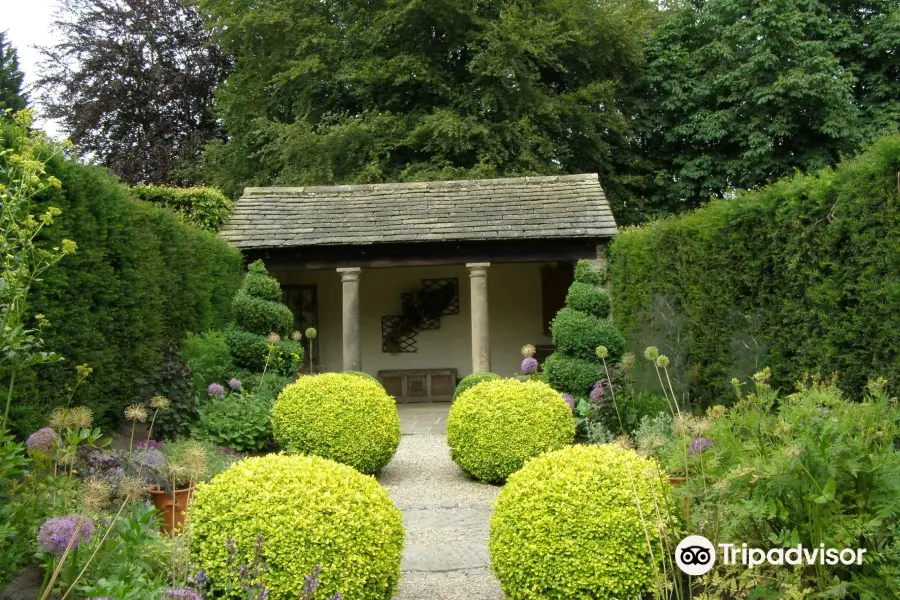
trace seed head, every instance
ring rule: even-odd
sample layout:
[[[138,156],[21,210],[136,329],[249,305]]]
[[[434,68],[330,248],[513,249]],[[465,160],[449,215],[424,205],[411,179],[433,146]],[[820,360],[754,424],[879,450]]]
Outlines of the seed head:
[[[142,406],[138,404],[132,404],[125,409],[124,413],[127,420],[138,422],[144,422],[147,420],[148,416],[147,410]]]
[[[95,477],[88,480],[86,484],[82,501],[86,510],[90,512],[99,512],[108,506],[112,491],[110,484],[106,481]]]
[[[658,348],[654,346],[648,346],[644,352],[644,356],[647,360],[652,361],[656,361],[660,354]]]
[[[600,345],[601,346],[597,346],[596,351],[595,349],[596,354],[599,358],[603,359],[607,358],[609,354],[608,349],[606,346]]]
[[[317,331],[314,327],[309,327],[305,332],[306,337],[311,340],[316,338],[317,336]]]
[[[525,344],[521,349],[521,353],[524,358],[533,357],[536,352],[536,347],[531,344]]]
[[[302,337],[302,333],[298,330],[296,330],[292,332],[291,339],[296,342],[297,342],[301,341]]]
[[[171,403],[169,399],[160,395],[158,395],[153,397],[150,401],[150,406],[155,409],[160,410],[166,410],[170,407]]]
[[[669,359],[666,355],[662,355],[662,354],[657,357],[656,362],[657,367],[664,369],[669,365]]]
[[[270,332],[268,336],[267,337],[267,341],[272,345],[278,344],[281,340],[281,338],[279,334],[275,332]]]

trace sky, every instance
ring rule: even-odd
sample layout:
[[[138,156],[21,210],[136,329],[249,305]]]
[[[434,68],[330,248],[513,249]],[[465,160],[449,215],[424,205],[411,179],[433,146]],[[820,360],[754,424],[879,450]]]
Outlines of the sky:
[[[25,75],[25,84],[27,90],[37,78],[40,56],[34,45],[51,45],[55,39],[50,26],[56,6],[56,0],[0,0],[0,31],[6,31],[7,39],[17,50],[20,68]],[[53,123],[41,119],[39,107],[35,107],[38,113],[37,125],[53,136],[58,136],[58,127]]]

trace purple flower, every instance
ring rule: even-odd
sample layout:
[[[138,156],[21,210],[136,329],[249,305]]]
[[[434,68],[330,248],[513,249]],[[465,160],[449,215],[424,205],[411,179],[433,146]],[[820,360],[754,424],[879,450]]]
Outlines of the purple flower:
[[[693,440],[690,444],[688,450],[689,453],[694,455],[703,453],[704,450],[712,446],[713,444],[712,440],[703,437]]]
[[[187,587],[181,587],[179,588],[170,588],[163,591],[163,600],[203,600],[201,595],[194,589]]]
[[[564,393],[562,396],[563,400],[566,402],[570,409],[570,410],[574,411],[575,405],[575,401],[574,397],[569,394]]]
[[[522,373],[527,374],[533,374],[537,372],[539,367],[539,362],[533,357],[530,356],[523,359],[522,363],[520,368]]]
[[[223,398],[225,391],[223,386],[217,383],[211,383],[208,387],[208,393],[213,396],[217,398]]]
[[[134,449],[148,448],[159,449],[161,446],[161,442],[154,440],[141,440],[134,443]]]
[[[38,430],[29,436],[26,441],[26,445],[29,451],[37,451],[48,455],[52,453],[54,449],[59,448],[61,444],[58,436],[55,430],[49,427],[45,427]]]
[[[60,517],[52,518],[42,523],[38,536],[38,542],[45,550],[58,557],[63,554],[73,538],[72,549],[76,548],[82,541],[90,540],[93,533],[93,523],[91,519],[77,514]]]
[[[306,576],[304,585],[302,590],[303,598],[312,598],[318,588],[319,582],[318,575],[321,570],[321,565],[316,565],[311,574]]]
[[[607,379],[602,379],[595,382],[595,383],[590,394],[590,398],[592,402],[598,403],[604,400],[606,395],[606,391],[610,384]]]
[[[195,578],[196,585],[200,587],[205,587],[208,581],[208,576],[206,572],[202,569],[197,572]]]
[[[228,385],[234,391],[240,391],[242,387],[242,382],[235,378],[231,378]]]

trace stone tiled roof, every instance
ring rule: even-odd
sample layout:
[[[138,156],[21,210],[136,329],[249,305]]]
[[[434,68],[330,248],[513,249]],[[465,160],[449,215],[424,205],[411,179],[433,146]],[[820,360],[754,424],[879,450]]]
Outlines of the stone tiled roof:
[[[280,187],[246,188],[231,217],[218,234],[233,246],[244,248],[282,248],[304,246],[373,244],[395,242],[514,240],[558,238],[597,238],[613,236],[618,230],[596,173],[560,176],[317,187]]]

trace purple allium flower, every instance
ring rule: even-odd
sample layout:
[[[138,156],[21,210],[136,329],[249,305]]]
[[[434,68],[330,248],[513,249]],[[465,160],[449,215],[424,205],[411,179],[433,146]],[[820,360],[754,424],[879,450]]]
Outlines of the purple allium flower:
[[[152,447],[146,447],[148,448],[138,449],[133,452],[134,460],[138,465],[142,465],[145,470],[160,472],[164,471],[167,462],[164,454],[159,449]]]
[[[154,440],[141,440],[134,443],[134,449],[148,448],[159,449],[161,446],[161,442]]]
[[[596,381],[591,391],[590,396],[591,401],[598,403],[604,400],[606,395],[606,391],[609,386],[609,382],[606,378]]]
[[[26,441],[26,445],[29,451],[37,451],[46,454],[51,454],[53,450],[59,448],[61,443],[55,430],[49,427],[45,427],[38,430],[29,436]]]
[[[242,385],[241,381],[235,378],[231,378],[228,384],[230,388],[234,391],[239,391],[242,389]]]
[[[562,396],[563,400],[566,402],[570,409],[570,410],[574,411],[575,405],[575,401],[574,397],[569,394],[564,393]]]
[[[223,398],[225,391],[223,386],[217,383],[211,383],[208,387],[208,393],[213,396],[217,398]]]
[[[91,519],[77,514],[60,517],[52,518],[42,523],[38,536],[38,542],[44,549],[56,556],[62,556],[72,539],[76,538],[71,547],[75,548],[83,541],[91,540],[93,532],[93,523]]]
[[[700,454],[706,449],[712,446],[713,444],[712,440],[702,437],[694,440],[689,444],[688,452],[693,455]]]
[[[187,587],[181,587],[179,588],[170,588],[163,591],[163,596],[164,600],[203,600],[201,595],[194,589]]]
[[[204,570],[200,569],[197,573],[195,577],[195,581],[198,587],[205,587],[208,581],[208,575]]]
[[[523,359],[520,368],[522,373],[527,374],[533,374],[537,372],[539,367],[539,362],[533,357],[530,356]]]

